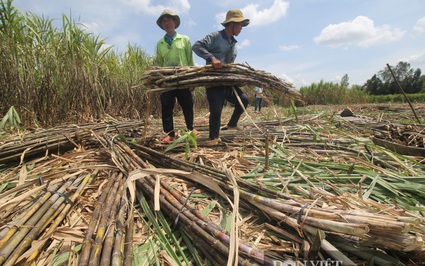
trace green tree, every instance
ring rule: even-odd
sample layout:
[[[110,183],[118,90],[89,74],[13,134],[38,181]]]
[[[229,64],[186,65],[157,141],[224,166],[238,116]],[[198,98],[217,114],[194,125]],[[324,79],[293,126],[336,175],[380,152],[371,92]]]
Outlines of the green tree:
[[[384,94],[383,89],[383,84],[380,78],[376,75],[376,74],[372,76],[372,78],[367,80],[364,86],[363,86],[365,91],[369,94],[374,95],[379,95]]]
[[[341,78],[340,85],[343,88],[348,88],[349,84],[349,79],[348,74],[346,74]]]
[[[417,93],[423,91],[424,83],[424,79],[419,68],[415,70],[416,69],[411,68],[410,63],[401,61],[395,66],[390,66],[378,72],[378,74],[373,75],[363,86],[364,90],[371,95],[377,95],[398,94],[401,92],[399,87],[394,77],[395,77],[406,93]]]

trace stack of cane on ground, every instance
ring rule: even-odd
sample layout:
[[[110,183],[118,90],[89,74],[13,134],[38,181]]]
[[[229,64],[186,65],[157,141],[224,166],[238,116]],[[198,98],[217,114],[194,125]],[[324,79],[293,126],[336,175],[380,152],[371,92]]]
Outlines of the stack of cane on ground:
[[[251,151],[245,149],[227,153],[206,149],[194,150],[187,159],[178,154],[171,156],[145,146],[142,141],[132,141],[130,133],[144,125],[137,121],[133,125],[129,122],[79,127],[72,126],[23,135],[0,144],[0,157],[8,153],[9,160],[2,160],[3,165],[15,160],[15,166],[1,172],[0,209],[0,265],[13,265],[17,263],[58,264],[66,262],[81,265],[128,265],[131,261],[139,265],[153,264],[158,260],[189,264],[206,260],[219,265],[226,264],[230,257],[245,265],[257,264],[268,265],[288,259],[317,261],[329,259],[351,265],[373,261],[378,265],[402,265],[407,262],[419,263],[424,253],[425,222],[423,217],[425,196],[424,181],[425,167],[410,158],[394,154],[370,142],[361,142],[347,135],[336,137],[335,129],[327,130],[323,126],[313,129],[300,125],[287,126],[285,133],[292,142],[270,140],[268,157],[260,147],[265,141],[247,136],[239,146],[251,144]],[[21,156],[12,156],[13,150]]]

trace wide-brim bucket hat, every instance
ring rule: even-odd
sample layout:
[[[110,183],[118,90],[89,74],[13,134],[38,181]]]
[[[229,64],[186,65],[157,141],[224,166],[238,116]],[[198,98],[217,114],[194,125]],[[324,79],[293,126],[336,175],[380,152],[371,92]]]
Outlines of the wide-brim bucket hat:
[[[174,12],[168,9],[166,9],[166,11],[165,9],[157,20],[157,25],[162,29],[161,21],[164,16],[169,16],[173,17],[176,22],[175,27],[176,30],[179,27],[180,23],[180,19],[178,15],[174,14]]]
[[[250,20],[246,18],[245,18],[241,10],[237,9],[232,9],[227,12],[225,22],[224,20],[221,24],[224,26],[230,22],[234,22],[241,23],[243,27],[247,26],[250,22]]]

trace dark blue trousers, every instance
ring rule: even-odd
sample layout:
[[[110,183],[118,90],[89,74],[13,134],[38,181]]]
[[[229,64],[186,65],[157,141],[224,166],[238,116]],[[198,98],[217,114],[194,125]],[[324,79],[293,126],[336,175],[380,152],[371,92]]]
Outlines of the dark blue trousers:
[[[177,89],[174,90],[163,92],[160,96],[162,108],[162,123],[164,132],[172,137],[176,136],[175,135],[173,119],[173,113],[176,100],[177,98],[177,101],[181,107],[183,112],[186,124],[187,130],[193,130],[194,117],[194,113],[193,108],[194,102],[192,92],[188,89]]]
[[[236,126],[242,114],[249,103],[249,99],[246,93],[243,92],[238,86],[234,86],[236,92],[240,98],[243,104],[244,109],[240,104],[232,88],[233,87],[225,87],[222,86],[218,87],[210,87],[206,88],[207,99],[209,104],[210,117],[209,118],[209,138],[214,139],[219,138],[220,129],[221,123],[221,116],[223,107],[226,100],[231,103],[235,106],[230,120],[227,125],[230,126]]]

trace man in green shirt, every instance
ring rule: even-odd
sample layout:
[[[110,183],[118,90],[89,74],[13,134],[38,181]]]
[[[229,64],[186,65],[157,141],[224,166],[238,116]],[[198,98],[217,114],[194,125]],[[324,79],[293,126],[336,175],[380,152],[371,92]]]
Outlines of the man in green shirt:
[[[164,10],[157,20],[157,25],[167,33],[157,42],[156,51],[156,60],[155,64],[162,67],[177,66],[194,66],[194,61],[191,43],[189,37],[178,33],[176,31],[180,24],[180,20],[179,16],[174,14],[171,10]],[[192,92],[193,89],[179,89],[163,92],[160,97],[162,107],[162,123],[164,132],[167,134],[161,141],[162,144],[167,144],[172,142],[176,139],[173,120],[173,110],[175,105],[176,99],[182,108],[187,128],[189,131],[193,131],[198,138],[201,134],[193,127],[194,115],[193,107],[194,103]]]

